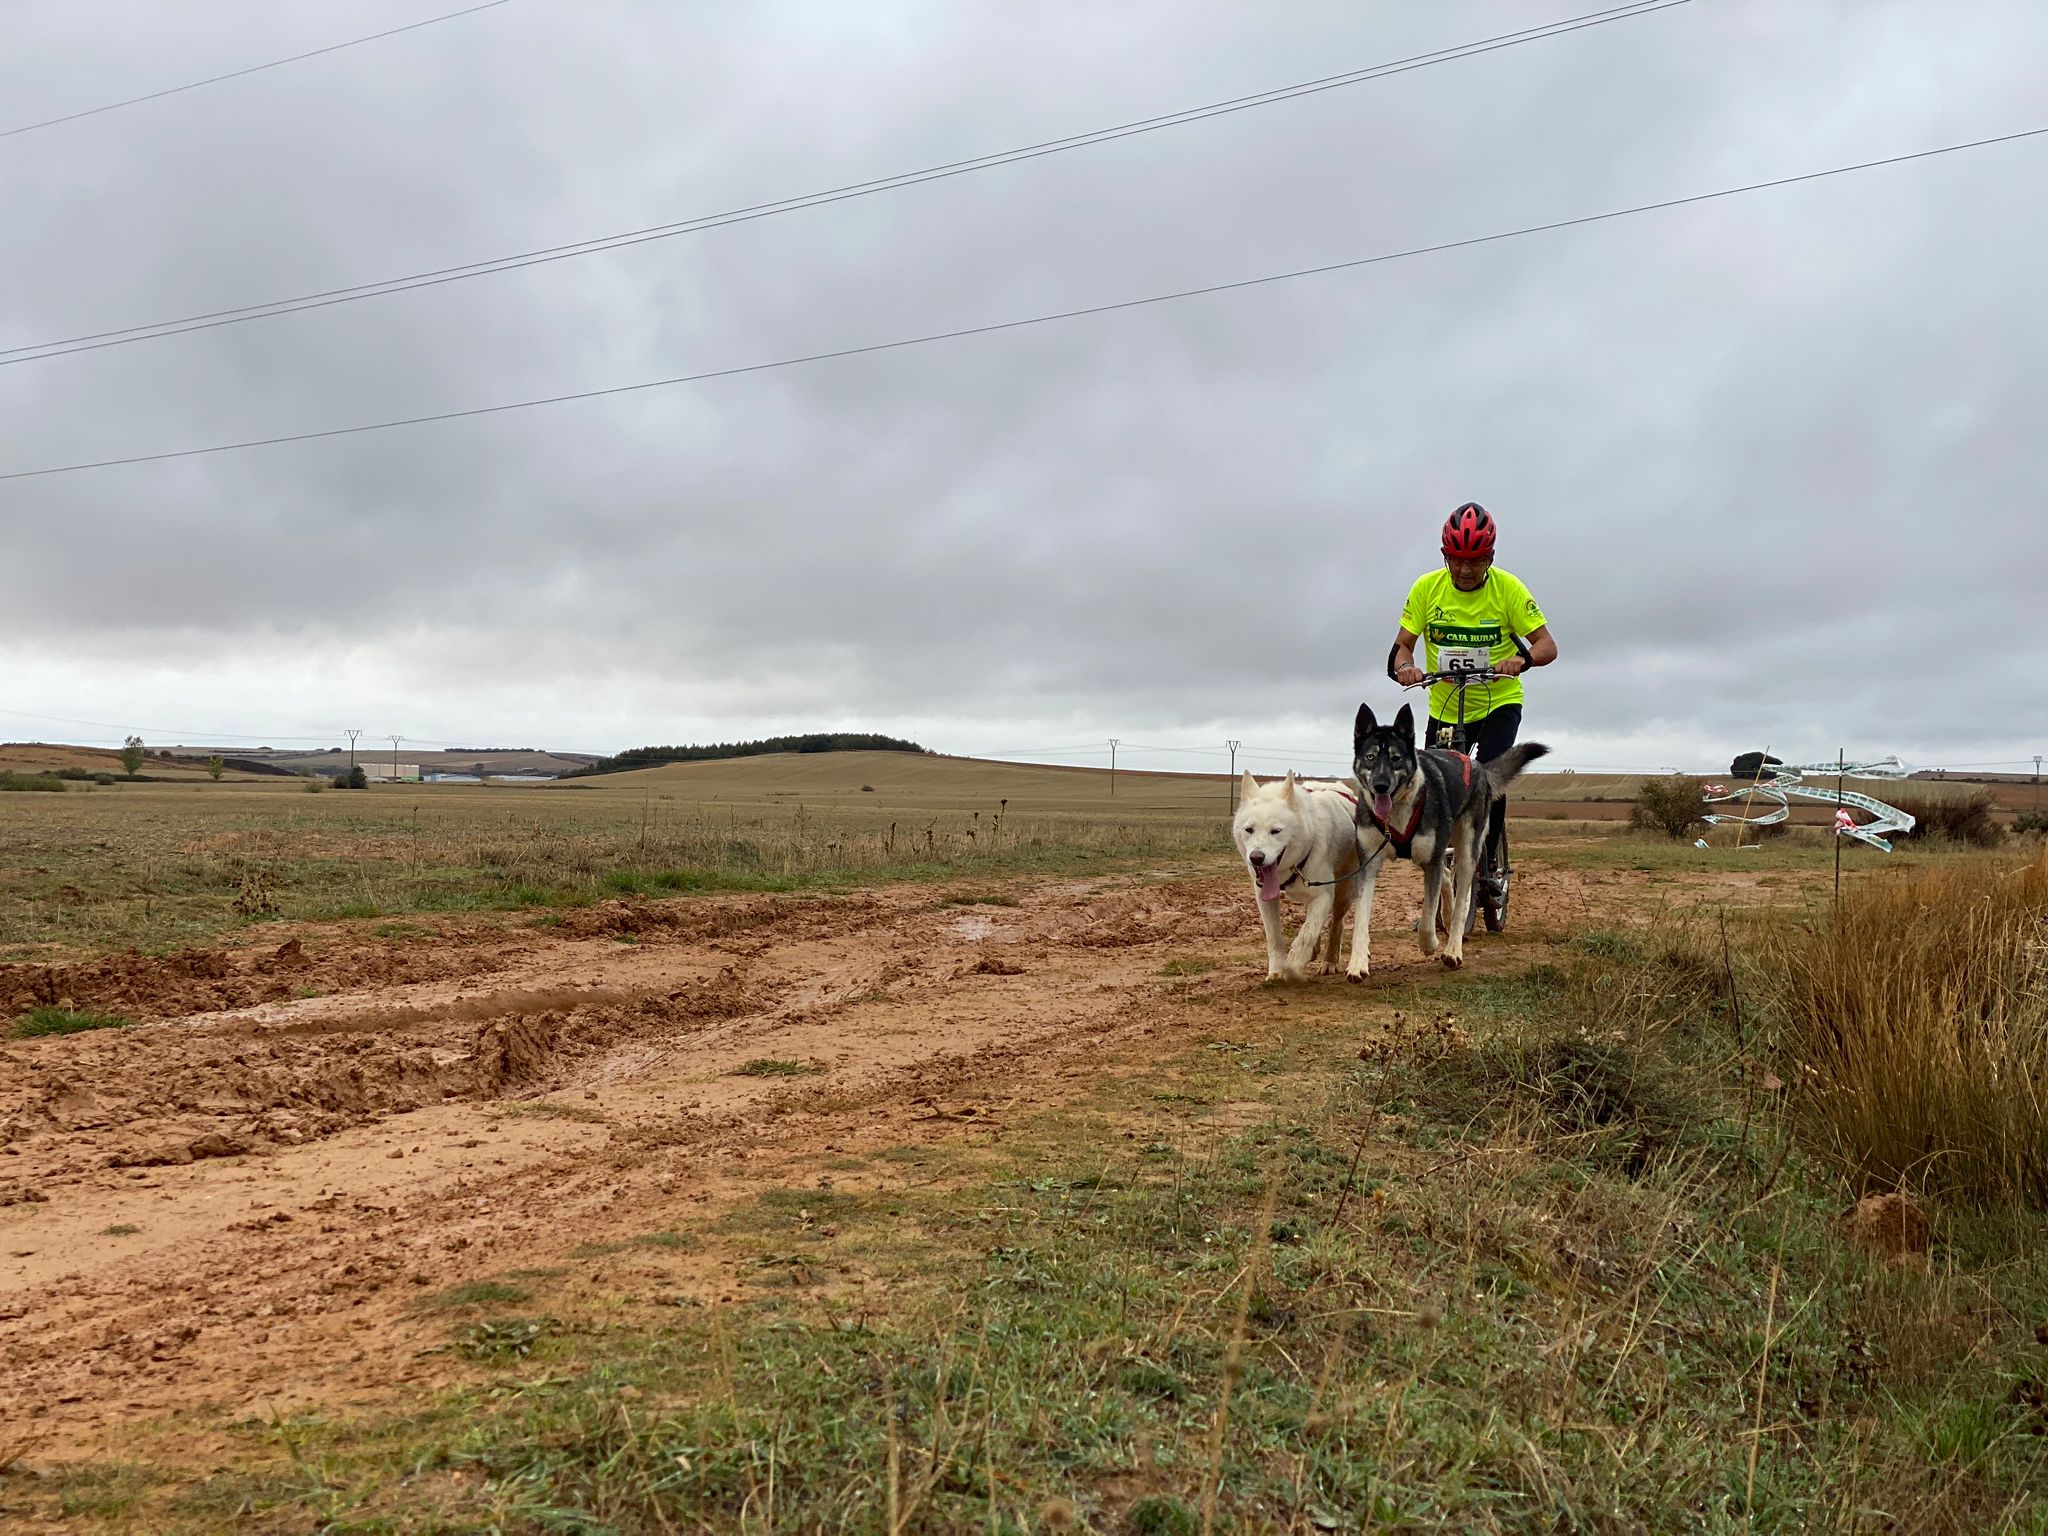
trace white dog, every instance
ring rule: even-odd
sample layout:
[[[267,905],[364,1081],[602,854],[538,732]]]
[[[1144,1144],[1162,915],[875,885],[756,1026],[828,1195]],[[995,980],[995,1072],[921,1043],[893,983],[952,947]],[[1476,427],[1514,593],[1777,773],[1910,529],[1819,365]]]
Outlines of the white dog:
[[[1355,818],[1358,790],[1347,781],[1298,779],[1291,771],[1283,781],[1260,785],[1248,770],[1243,777],[1239,804],[1233,818],[1233,836],[1252,879],[1267,943],[1268,978],[1302,979],[1327,932],[1326,968],[1336,965],[1344,923],[1356,904],[1362,875]],[[1284,948],[1280,904],[1284,896],[1305,902],[1307,910],[1292,945]],[[1351,965],[1363,966],[1363,924],[1353,933]]]

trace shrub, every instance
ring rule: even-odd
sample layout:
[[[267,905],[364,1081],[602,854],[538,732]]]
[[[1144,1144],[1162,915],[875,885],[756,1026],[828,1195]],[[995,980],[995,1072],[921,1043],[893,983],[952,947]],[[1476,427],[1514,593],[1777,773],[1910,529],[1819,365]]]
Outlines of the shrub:
[[[1661,832],[1675,840],[1687,836],[1703,820],[1702,779],[1693,776],[1674,774],[1662,777],[1646,779],[1639,789],[1629,822],[1636,828]]]
[[[2019,814],[2013,822],[2012,829],[2018,835],[2048,835],[2048,813],[2037,810],[2030,810]]]
[[[1999,847],[2005,835],[1996,818],[1994,797],[1987,787],[1974,787],[1964,792],[1946,794],[1929,791],[1891,792],[1881,796],[1890,804],[1913,815],[1917,821],[1911,832],[1892,834],[1895,840],[1943,839],[1980,848]]]
[[[131,735],[126,740],[120,754],[125,773],[132,778],[139,773],[145,759],[146,751],[143,741],[139,736]]]
[[[67,786],[63,779],[53,773],[21,773],[9,770],[0,770],[0,791],[49,792],[64,792]]]
[[[332,786],[337,789],[363,789],[367,787],[367,779],[366,772],[359,764],[344,772],[335,773],[332,778]]]
[[[216,754],[209,757],[206,764],[207,771],[211,779],[217,782],[221,780],[225,770],[225,762],[222,756]]]
[[[1765,984],[1782,1028],[1794,1103],[1823,1149],[1873,1189],[1923,1184],[1987,1204],[2014,1193],[2048,1206],[2048,958],[2039,939],[2048,918],[2048,851],[2028,863],[2012,866],[1928,866],[1853,886],[1830,920],[1787,932]]]

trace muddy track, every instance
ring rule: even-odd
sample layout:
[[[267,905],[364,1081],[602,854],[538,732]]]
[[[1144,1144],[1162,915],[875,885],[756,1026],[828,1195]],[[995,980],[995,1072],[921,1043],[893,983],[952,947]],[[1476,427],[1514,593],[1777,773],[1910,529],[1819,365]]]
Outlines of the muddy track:
[[[447,1321],[415,1316],[421,1297],[513,1267],[577,1263],[578,1248],[687,1220],[742,1192],[814,1178],[825,1155],[922,1138],[999,1134],[1003,1116],[1072,1097],[1108,1059],[1288,1001],[1260,985],[1258,925],[1239,875],[1180,881],[1049,882],[1008,888],[997,904],[947,904],[929,887],[820,898],[695,899],[590,908],[552,926],[476,924],[393,944],[335,924],[257,951],[0,970],[0,984],[148,1017],[136,1028],[0,1044],[0,1421],[29,1421],[51,1436],[49,1453],[104,1453],[124,1422],[202,1408],[234,1418],[315,1403],[383,1401],[452,1367],[419,1352],[446,1337]],[[1332,977],[1308,985],[1356,998],[1433,973],[1406,932],[1412,893],[1390,879],[1375,923],[1375,983],[1361,992]],[[1516,887],[1521,945],[1582,922],[1587,892],[1572,875],[1531,868]],[[1201,977],[1162,976],[1165,960],[1192,954],[1222,963]],[[587,1264],[592,1284],[630,1284],[633,1270],[609,1259]],[[1480,971],[1528,956],[1499,941],[1474,953]],[[692,1281],[709,1296],[725,1281],[707,1269]],[[789,1076],[740,1072],[764,1060]]]

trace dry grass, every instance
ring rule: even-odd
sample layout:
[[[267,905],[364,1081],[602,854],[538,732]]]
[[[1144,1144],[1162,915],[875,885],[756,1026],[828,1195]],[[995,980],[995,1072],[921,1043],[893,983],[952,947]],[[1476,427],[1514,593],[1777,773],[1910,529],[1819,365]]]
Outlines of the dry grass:
[[[1872,1187],[1923,1186],[1988,1202],[2015,1195],[2048,1205],[2048,854],[2024,863],[1969,862],[1926,865],[1851,886],[1838,915],[1807,928],[1777,950],[1767,984],[1812,1130],[1831,1153]]]
[[[742,775],[726,764],[695,765],[547,788],[385,785],[350,794],[306,794],[295,780],[85,788],[82,794],[0,796],[0,958],[33,955],[44,946],[159,949],[201,942],[250,923],[575,904],[620,895],[742,889],[784,890],[869,881],[1108,869],[1226,849],[1227,785],[1122,775],[1113,800],[1103,775],[920,759],[908,774],[883,761],[905,754],[825,754],[855,761],[750,759]]]

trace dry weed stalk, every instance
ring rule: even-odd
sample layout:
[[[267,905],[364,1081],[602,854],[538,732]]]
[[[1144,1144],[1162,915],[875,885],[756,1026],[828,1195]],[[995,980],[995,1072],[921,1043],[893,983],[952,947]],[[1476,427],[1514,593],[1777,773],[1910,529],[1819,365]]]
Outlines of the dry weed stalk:
[[[1231,1394],[1242,1371],[1244,1344],[1248,1328],[1250,1311],[1270,1252],[1274,1211],[1278,1200],[1278,1180],[1269,1179],[1252,1239],[1252,1254],[1243,1271],[1244,1281],[1231,1338],[1224,1354],[1216,1410],[1211,1431],[1208,1468],[1202,1502],[1202,1536],[1212,1536],[1220,1490]]]

